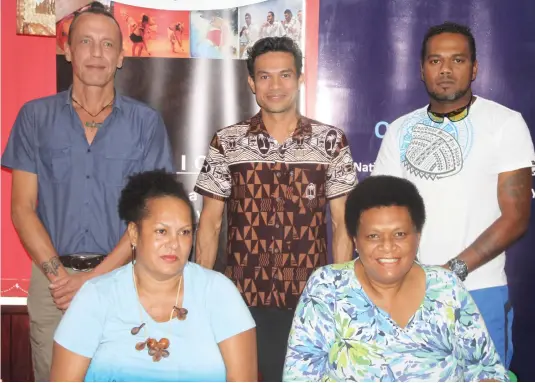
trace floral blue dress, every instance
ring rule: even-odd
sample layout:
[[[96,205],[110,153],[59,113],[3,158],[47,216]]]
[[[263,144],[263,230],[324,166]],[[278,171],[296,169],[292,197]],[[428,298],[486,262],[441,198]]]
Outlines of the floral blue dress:
[[[296,310],[289,339],[283,381],[478,381],[483,379],[508,380],[507,373],[500,360],[479,311],[467,290],[453,273],[439,267],[422,266],[426,276],[426,292],[424,300],[405,328],[399,327],[386,312],[373,304],[364,291],[354,273],[355,260],[344,264],[327,266],[316,270],[309,280]]]

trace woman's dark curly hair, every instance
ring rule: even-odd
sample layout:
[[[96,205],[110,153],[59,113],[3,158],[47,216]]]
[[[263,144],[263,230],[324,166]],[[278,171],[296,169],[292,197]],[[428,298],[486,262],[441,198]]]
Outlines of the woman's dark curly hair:
[[[185,202],[190,210],[192,226],[195,222],[195,215],[193,206],[182,184],[176,179],[176,175],[162,170],[147,171],[131,175],[127,184],[121,192],[118,208],[120,218],[127,223],[133,222],[138,224],[145,218],[148,213],[147,206],[148,201],[155,198],[166,197],[174,197]]]
[[[393,206],[406,207],[417,232],[421,233],[426,217],[424,202],[415,185],[408,180],[391,176],[381,175],[379,176],[370,176],[358,184],[349,194],[346,202],[345,211],[345,220],[347,231],[351,238],[356,237],[358,231],[360,219],[363,212],[372,208]]]

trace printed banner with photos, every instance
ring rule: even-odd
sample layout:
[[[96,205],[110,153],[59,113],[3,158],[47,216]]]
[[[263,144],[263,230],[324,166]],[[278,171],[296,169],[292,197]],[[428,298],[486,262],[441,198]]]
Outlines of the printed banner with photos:
[[[137,1],[135,5],[129,0],[123,2],[113,1],[107,4],[119,23],[123,36],[124,62],[116,77],[116,88],[122,94],[146,103],[161,113],[167,128],[173,150],[175,167],[179,178],[189,192],[198,217],[202,208],[202,198],[193,189],[213,135],[219,129],[252,117],[259,109],[247,81],[248,73],[246,63],[247,51],[260,37],[275,36],[289,36],[302,45],[305,33],[305,15],[308,2],[318,0],[287,0],[249,1],[249,4],[221,9],[179,9],[175,6],[171,9],[161,9],[155,6],[140,6],[141,1]],[[71,13],[57,23],[57,92],[67,90],[72,83],[72,65],[65,60],[64,51],[68,38],[69,27],[75,14]],[[226,236],[226,222],[223,223],[216,269],[222,270],[225,262]],[[304,111],[305,86],[301,91],[300,108]]]
[[[56,34],[55,27],[55,0],[16,0],[17,4],[16,22],[17,28],[16,33],[24,35],[49,36],[53,36]],[[16,1],[14,0],[5,0],[8,1]]]
[[[304,1],[298,0],[234,1],[239,4],[248,4],[237,7],[218,9],[192,9],[186,4],[182,4],[183,11],[176,5],[170,9],[162,9],[162,5],[139,6],[151,2],[141,1],[105,2],[105,4],[119,22],[123,38],[123,45],[126,57],[206,58],[219,59],[227,58],[238,59],[247,59],[247,49],[262,37],[289,36],[304,50]],[[69,28],[75,14],[87,4],[83,4],[80,8],[58,21],[56,26],[57,46],[57,54],[63,54],[67,40]]]

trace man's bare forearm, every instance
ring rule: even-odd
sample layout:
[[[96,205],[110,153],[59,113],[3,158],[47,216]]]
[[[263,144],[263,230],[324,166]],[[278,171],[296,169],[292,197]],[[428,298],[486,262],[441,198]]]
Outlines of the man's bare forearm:
[[[201,223],[197,232],[196,245],[196,255],[195,262],[208,269],[213,269],[216,260],[219,240],[220,227],[213,227],[210,225],[203,225]]]
[[[53,282],[68,275],[60,261],[57,253],[52,244],[50,237],[36,213],[36,212],[30,209],[18,208],[13,208],[12,213],[12,218],[13,224],[25,249],[33,261],[42,271],[49,281]]]
[[[502,215],[490,226],[465,250],[458,257],[467,263],[468,271],[472,271],[492,260],[522,236],[527,229],[529,222],[531,206],[531,186],[532,178],[530,168],[526,168],[515,171],[500,174],[499,178],[498,193],[498,199]]]
[[[333,259],[334,263],[342,263],[349,262],[353,257],[353,244],[351,240],[346,231],[345,227],[336,227],[333,223]]]
[[[516,222],[508,220],[501,216],[475,240],[474,243],[464,250],[464,251],[457,257],[467,263],[469,273],[490,261],[500,254],[515,242],[524,232],[523,228],[519,226]]]

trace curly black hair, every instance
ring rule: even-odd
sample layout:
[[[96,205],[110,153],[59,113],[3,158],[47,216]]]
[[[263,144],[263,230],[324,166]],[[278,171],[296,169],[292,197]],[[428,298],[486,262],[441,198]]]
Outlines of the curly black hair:
[[[85,8],[82,11],[74,13],[74,17],[70,25],[68,33],[67,41],[70,46],[72,40],[72,36],[75,28],[76,22],[81,15],[86,14],[91,14],[102,15],[110,18],[114,21],[117,26],[119,32],[120,40],[120,47],[122,51],[123,38],[121,29],[118,22],[112,13],[107,10],[105,6],[101,3],[97,1],[93,1]]]
[[[466,37],[468,41],[469,46],[471,55],[471,61],[473,64],[476,60],[476,46],[475,39],[472,33],[470,28],[466,26],[452,22],[445,22],[442,24],[433,26],[429,28],[425,35],[422,43],[421,52],[421,62],[424,63],[427,52],[427,44],[429,39],[434,36],[444,33],[449,33],[460,34]]]
[[[248,56],[247,63],[247,68],[250,76],[254,81],[254,64],[256,59],[263,54],[270,52],[284,52],[291,53],[294,58],[294,62],[297,76],[299,77],[302,73],[303,61],[303,56],[301,50],[295,41],[286,36],[281,37],[268,37],[258,40],[247,52]]]
[[[380,207],[396,206],[405,207],[408,209],[411,219],[418,233],[421,233],[426,217],[424,202],[415,185],[408,180],[392,176],[380,175],[378,176],[370,176],[361,182],[349,193],[345,207],[345,220],[347,232],[351,238],[356,237],[358,230],[361,216],[363,212],[369,209]]]
[[[188,205],[191,214],[192,226],[195,222],[195,215],[193,206],[182,184],[176,178],[175,174],[166,172],[164,169],[159,169],[135,174],[129,177],[129,181],[122,191],[119,202],[118,211],[120,218],[127,223],[133,222],[138,224],[145,218],[148,213],[147,206],[148,201],[155,198],[166,197],[174,197],[183,201]]]

